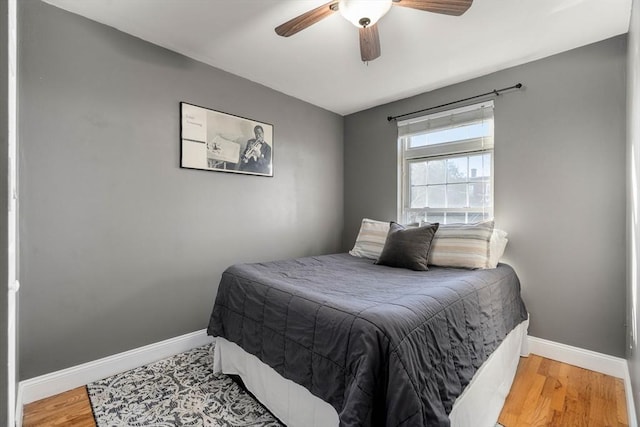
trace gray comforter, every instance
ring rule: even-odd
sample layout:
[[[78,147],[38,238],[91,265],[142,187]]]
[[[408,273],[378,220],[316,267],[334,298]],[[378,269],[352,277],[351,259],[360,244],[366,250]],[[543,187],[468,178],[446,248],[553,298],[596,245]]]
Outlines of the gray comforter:
[[[451,407],[479,367],[513,327],[526,319],[527,311],[521,298],[519,281],[511,266],[500,264],[497,269],[475,270],[431,267],[429,271],[421,272],[374,265],[371,260],[356,258],[346,253],[275,262],[236,265],[229,268],[223,274],[207,332],[234,342],[273,368],[284,377],[300,384],[333,406],[339,414],[341,426],[448,426]]]

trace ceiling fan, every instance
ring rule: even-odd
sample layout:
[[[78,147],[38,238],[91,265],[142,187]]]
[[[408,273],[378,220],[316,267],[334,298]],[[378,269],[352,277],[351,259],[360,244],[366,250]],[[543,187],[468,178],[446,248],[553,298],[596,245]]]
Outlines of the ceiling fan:
[[[466,12],[474,0],[334,0],[306,12],[286,22],[275,28],[277,34],[284,37],[288,37],[314,24],[338,11],[348,20],[359,28],[361,59],[365,62],[374,60],[381,55],[379,36],[376,24],[378,20],[388,12],[392,5],[399,6],[447,15],[459,16]]]

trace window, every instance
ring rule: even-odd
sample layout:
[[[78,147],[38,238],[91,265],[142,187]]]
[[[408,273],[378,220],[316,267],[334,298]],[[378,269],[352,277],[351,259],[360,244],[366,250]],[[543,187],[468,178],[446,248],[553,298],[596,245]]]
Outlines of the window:
[[[476,222],[493,218],[493,101],[483,103],[398,122],[398,136],[400,151],[400,195],[399,218],[402,223],[409,223],[423,221],[445,223],[465,223]]]

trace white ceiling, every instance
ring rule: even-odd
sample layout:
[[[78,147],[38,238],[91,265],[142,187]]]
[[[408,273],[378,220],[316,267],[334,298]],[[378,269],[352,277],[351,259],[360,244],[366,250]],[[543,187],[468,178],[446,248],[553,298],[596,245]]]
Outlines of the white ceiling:
[[[329,0],[43,0],[48,3],[116,28],[148,41],[337,113],[344,115],[524,63],[628,32],[632,0],[476,0],[463,16],[453,17],[394,6],[378,23],[382,56],[367,64],[361,63],[357,28],[337,13],[289,38],[278,37],[273,30],[276,26]]]

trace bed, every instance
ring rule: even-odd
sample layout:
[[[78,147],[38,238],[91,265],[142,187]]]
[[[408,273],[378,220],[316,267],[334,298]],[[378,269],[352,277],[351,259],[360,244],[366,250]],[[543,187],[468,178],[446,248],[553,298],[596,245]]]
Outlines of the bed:
[[[240,375],[248,389],[285,424],[291,426],[493,426],[511,385],[525,338],[528,321],[527,312],[521,297],[518,277],[510,266],[503,264],[491,269],[473,270],[457,268],[430,267],[428,272],[376,265],[370,260],[344,253],[264,263],[234,265],[223,273],[207,332],[216,338],[214,370]]]

